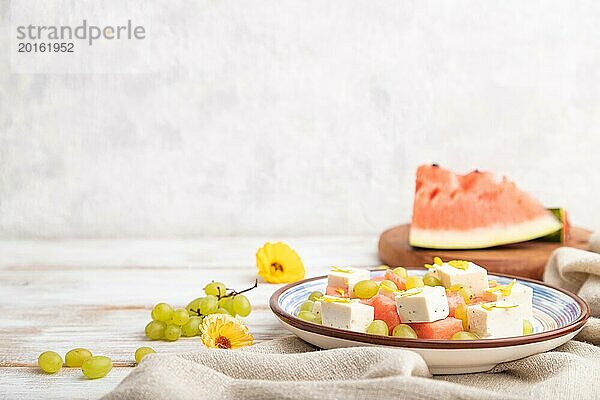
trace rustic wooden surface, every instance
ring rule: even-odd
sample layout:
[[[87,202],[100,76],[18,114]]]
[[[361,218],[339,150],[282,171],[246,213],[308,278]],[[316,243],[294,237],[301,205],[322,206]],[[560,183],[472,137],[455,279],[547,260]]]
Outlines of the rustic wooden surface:
[[[388,230],[381,234],[379,242],[379,256],[383,263],[393,266],[403,265],[408,266],[421,266],[425,263],[431,263],[434,256],[438,256],[445,260],[452,259],[462,259],[475,262],[494,272],[521,276],[541,280],[546,262],[553,250],[559,247],[561,243],[534,241],[502,246],[490,249],[468,250],[449,250],[423,249],[411,247],[408,243],[409,225],[402,225]],[[583,249],[586,249],[591,232],[581,228],[571,227],[570,236],[564,245]]]
[[[163,353],[190,352],[202,345],[197,338],[183,338],[176,342],[152,342],[146,339],[143,332],[153,305],[161,300],[180,307],[201,294],[202,287],[212,279],[221,280],[233,287],[242,288],[253,283],[255,276],[254,254],[267,238],[221,238],[202,240],[155,241],[122,240],[118,241],[0,242],[0,399],[95,399],[109,392],[134,368],[134,350],[146,344]],[[313,237],[309,238],[289,238],[285,240],[303,257],[309,276],[324,274],[331,265],[369,266],[377,264],[376,237]],[[79,369],[64,368],[55,375],[46,375],[36,367],[37,356],[43,351],[53,350],[62,355],[74,347],[86,347],[95,354],[111,356],[116,366],[107,377],[97,380],[86,380]],[[246,321],[258,342],[288,334],[279,325],[267,306],[269,297],[280,285],[261,284],[247,295],[255,308]]]

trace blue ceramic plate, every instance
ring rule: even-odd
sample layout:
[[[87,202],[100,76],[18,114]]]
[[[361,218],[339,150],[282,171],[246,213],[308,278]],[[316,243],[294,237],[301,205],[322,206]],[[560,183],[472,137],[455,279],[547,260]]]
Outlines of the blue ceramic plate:
[[[365,345],[400,347],[408,348],[421,354],[425,359],[434,373],[458,373],[488,370],[499,362],[512,360],[555,348],[575,336],[581,329],[589,317],[589,306],[579,297],[566,291],[538,281],[510,276],[489,274],[489,279],[494,279],[500,284],[509,284],[513,279],[533,289],[534,331],[533,335],[471,341],[432,340],[424,339],[406,339],[367,334],[323,326],[303,321],[295,316],[299,306],[314,291],[325,291],[327,280],[326,276],[307,279],[281,288],[271,296],[270,305],[272,310],[286,328],[303,339],[322,348],[332,348]],[[447,357],[458,350],[471,353],[466,357]],[[409,275],[423,275],[427,271],[423,269],[409,269]],[[384,271],[372,271],[372,277],[384,274]]]

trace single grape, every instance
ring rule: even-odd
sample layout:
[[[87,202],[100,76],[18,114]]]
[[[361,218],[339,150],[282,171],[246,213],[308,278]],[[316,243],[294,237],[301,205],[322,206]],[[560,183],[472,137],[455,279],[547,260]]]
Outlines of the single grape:
[[[533,333],[533,326],[531,322],[529,320],[525,319],[523,321],[523,335],[529,335]]]
[[[459,331],[452,335],[451,340],[476,340],[480,338],[476,335],[470,332],[464,331]]]
[[[200,310],[201,314],[206,315],[212,314],[216,312],[218,308],[218,302],[217,297],[210,295],[202,299],[200,303]]]
[[[297,315],[297,317],[303,320],[314,323],[320,323],[318,322],[318,318],[315,314],[310,311],[300,311]]]
[[[40,354],[38,358],[38,366],[45,372],[51,374],[55,373],[62,368],[63,361],[61,357],[58,353],[51,351],[47,351]]]
[[[442,286],[442,284],[441,280],[431,273],[426,273],[423,277],[423,283],[428,286]]]
[[[198,314],[200,307],[200,303],[204,297],[199,297],[189,302],[185,309],[188,311],[189,316],[198,316]]]
[[[402,267],[397,267],[393,269],[393,273],[405,279],[408,277],[408,274],[406,269]]]
[[[246,296],[242,295],[236,295],[232,301],[232,308],[234,312],[242,317],[247,317],[251,312],[252,308],[250,303]]]
[[[455,308],[454,317],[461,320],[462,322],[463,328],[466,332],[468,329],[468,319],[467,308],[466,304],[462,303],[461,303]]]
[[[404,324],[399,324],[393,329],[392,336],[396,337],[405,338],[409,338],[416,339],[417,335],[415,331],[408,325]]]
[[[314,301],[308,300],[307,300],[300,305],[299,310],[302,311],[310,311],[312,312],[314,304]]]
[[[425,285],[422,278],[418,276],[410,276],[406,278],[406,290],[414,288],[424,287]]]
[[[366,332],[371,334],[382,335],[387,336],[389,333],[389,329],[387,325],[384,321],[380,320],[375,320],[369,324]]]
[[[173,311],[172,307],[169,305],[165,303],[160,303],[155,305],[151,313],[153,320],[165,322],[167,322],[171,319]]]
[[[186,309],[181,308],[173,311],[172,317],[170,323],[180,326],[181,326],[188,322],[188,321],[190,317]]]
[[[309,295],[308,300],[315,301],[323,296],[323,293],[319,291],[314,291]]]
[[[185,325],[182,326],[181,329],[183,336],[190,337],[195,336],[199,334],[199,328],[203,318],[198,316],[192,316]]]
[[[380,284],[380,288],[385,290],[389,292],[392,292],[398,290],[397,286],[393,281],[389,280],[383,280]]]
[[[82,365],[82,371],[85,376],[90,379],[96,379],[101,378],[107,375],[111,370],[113,366],[111,359],[105,356],[93,356],[85,361]]]
[[[170,325],[167,325],[164,331],[164,339],[168,341],[175,341],[179,339],[181,335],[182,331],[181,327],[180,327],[176,325],[168,324]]]
[[[220,282],[211,282],[204,287],[204,291],[207,295],[218,296],[216,297],[224,296],[226,293],[226,285]]]
[[[163,338],[166,325],[164,322],[160,321],[151,321],[146,325],[145,329],[145,333],[148,338],[152,340],[158,340]]]
[[[228,313],[232,315],[236,315],[235,314],[233,310],[233,304],[232,306],[233,297],[229,296],[231,297],[226,297],[219,299],[218,304],[220,309],[221,308],[227,310]]]
[[[83,363],[88,359],[92,357],[92,353],[88,350],[83,348],[78,348],[70,350],[66,353],[65,358],[65,365],[68,367],[81,367]]]
[[[135,357],[136,363],[140,363],[145,356],[149,354],[155,353],[157,352],[153,349],[149,347],[139,347],[135,352]]]
[[[226,308],[219,307],[215,313],[215,314],[219,314],[232,315],[229,310],[225,309]]]
[[[379,285],[375,281],[371,280],[364,280],[358,282],[354,285],[353,290],[354,296],[363,299],[368,299],[378,294],[379,289]]]

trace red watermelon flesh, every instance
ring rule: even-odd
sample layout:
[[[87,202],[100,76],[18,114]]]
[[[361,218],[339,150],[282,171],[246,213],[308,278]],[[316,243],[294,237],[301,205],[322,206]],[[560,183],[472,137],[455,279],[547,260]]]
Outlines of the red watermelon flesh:
[[[385,296],[381,295],[377,295],[369,299],[365,303],[374,307],[374,319],[385,321],[389,329],[390,334],[397,325],[401,323],[400,318],[397,312],[396,303],[395,301]]]
[[[460,304],[466,304],[465,300],[459,293],[455,291],[451,291],[447,290],[446,295],[448,300],[449,308],[449,316],[454,318],[455,310]],[[485,301],[482,297],[475,297],[470,301],[469,305],[475,305],[481,303]]]
[[[345,298],[349,297],[347,290],[347,288],[336,287],[332,286],[327,286],[326,289],[326,295],[334,296],[339,297],[345,297]]]
[[[386,280],[389,280],[395,283],[399,291],[400,290],[406,290],[406,288],[405,279],[396,274],[391,270],[387,270],[384,276]]]
[[[440,320],[434,322],[420,323],[413,323],[409,324],[416,333],[419,339],[426,339],[449,340],[456,332],[463,331],[462,320],[451,317],[447,317],[446,319]]]
[[[557,231],[562,227],[559,220],[531,196],[517,188],[515,184],[504,177],[498,183],[490,172],[474,171],[465,175],[457,175],[436,165],[423,165],[417,169],[416,188],[409,242],[412,246],[430,248],[457,249],[483,248],[535,239]]]

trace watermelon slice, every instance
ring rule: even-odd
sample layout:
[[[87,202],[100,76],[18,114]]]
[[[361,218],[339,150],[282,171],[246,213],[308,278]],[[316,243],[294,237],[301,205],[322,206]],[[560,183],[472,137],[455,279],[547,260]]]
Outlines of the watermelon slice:
[[[466,249],[483,248],[536,239],[560,230],[562,226],[561,222],[549,211],[529,195],[517,188],[515,184],[504,177],[501,181],[497,182],[491,173],[476,170],[466,175],[457,175],[434,164],[422,166],[417,169],[416,188],[412,221],[409,238],[410,245],[417,247],[447,249]]]
[[[391,270],[387,270],[384,276],[385,280],[390,280],[395,283],[398,290],[406,290],[406,283],[405,279],[396,274]]]
[[[326,295],[340,297],[348,298],[349,296],[347,290],[347,288],[336,287],[332,286],[327,286],[326,289]]]
[[[374,320],[383,320],[387,325],[389,329],[389,333],[391,334],[393,330],[397,325],[401,323],[400,318],[397,312],[396,303],[395,301],[383,295],[376,295],[364,303],[370,305],[374,308]]]
[[[463,331],[462,320],[451,317],[447,317],[446,319],[440,320],[434,322],[420,323],[413,323],[409,324],[416,333],[419,339],[427,339],[450,340],[451,338],[456,332]]]

